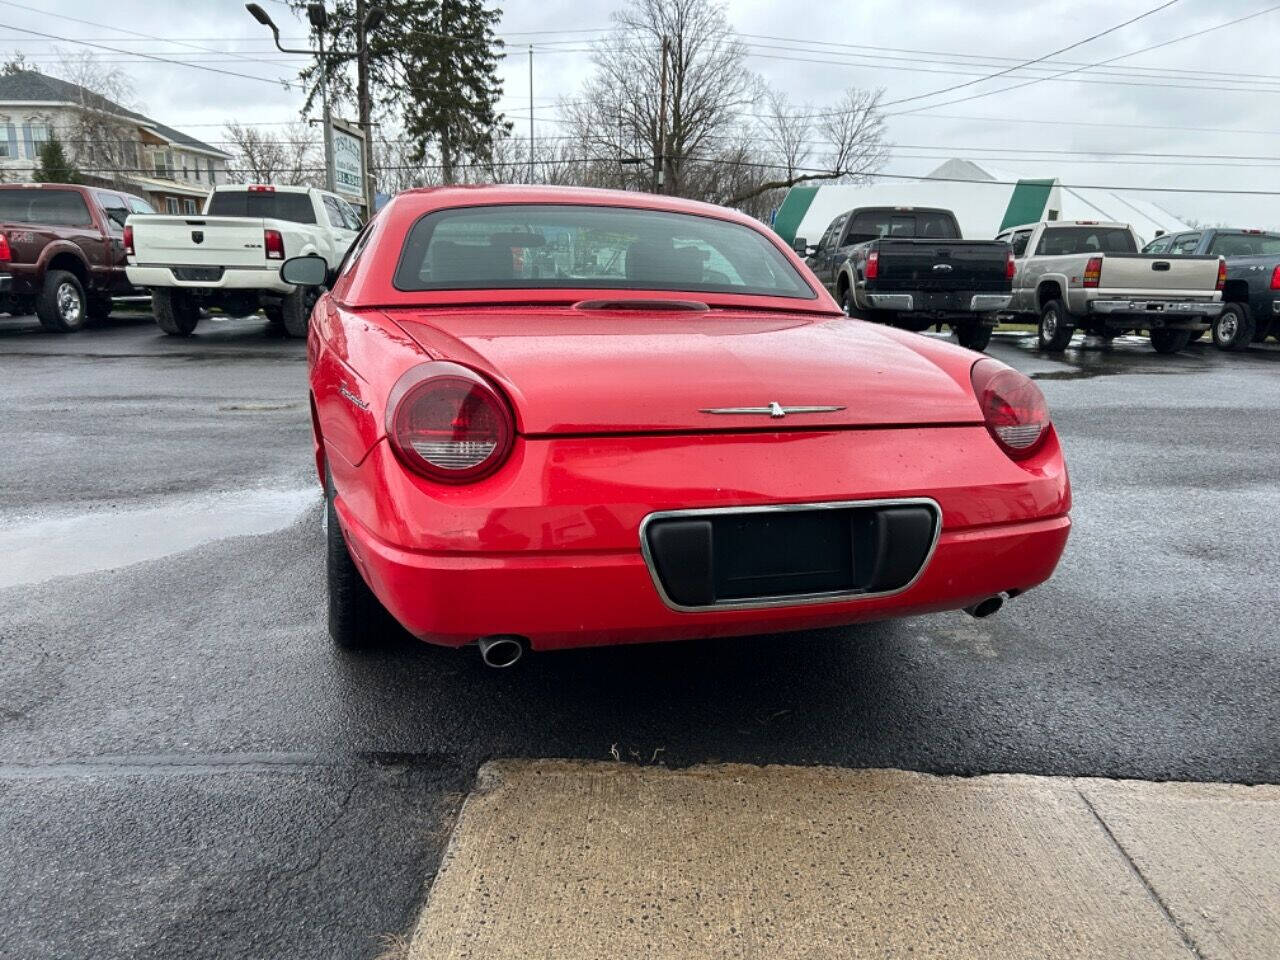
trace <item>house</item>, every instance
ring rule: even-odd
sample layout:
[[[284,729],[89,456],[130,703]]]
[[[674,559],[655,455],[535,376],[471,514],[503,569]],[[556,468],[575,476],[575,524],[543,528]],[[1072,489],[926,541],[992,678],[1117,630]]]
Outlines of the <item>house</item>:
[[[197,213],[212,186],[226,182],[229,154],[180,131],[128,109],[81,86],[30,69],[0,75],[0,180],[29,180],[38,161],[39,149],[55,135],[88,183],[126,190],[147,199],[158,212]]]

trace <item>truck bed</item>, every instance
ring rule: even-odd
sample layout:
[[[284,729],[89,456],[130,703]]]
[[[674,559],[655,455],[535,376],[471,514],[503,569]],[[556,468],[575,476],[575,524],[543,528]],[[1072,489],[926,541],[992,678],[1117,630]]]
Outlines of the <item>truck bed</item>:
[[[269,228],[267,221],[252,218],[187,215],[135,215],[128,221],[132,227],[136,263],[141,266],[157,264],[222,267],[261,267],[264,262],[264,230]]]
[[[908,289],[926,291],[1006,292],[1010,289],[1007,274],[1008,244],[995,241],[945,240],[915,238],[881,238],[876,242],[879,253],[878,275],[872,286],[876,289]]]

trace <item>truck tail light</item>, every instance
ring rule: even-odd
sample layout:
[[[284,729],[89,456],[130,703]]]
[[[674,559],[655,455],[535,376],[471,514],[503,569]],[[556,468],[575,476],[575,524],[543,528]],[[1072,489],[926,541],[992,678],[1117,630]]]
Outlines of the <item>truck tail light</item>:
[[[8,262],[12,260],[12,251],[6,234],[0,232],[0,262]]]
[[[281,232],[276,230],[268,229],[264,231],[264,243],[265,255],[267,259],[273,259],[284,260],[284,244]]]
[[[259,192],[274,193],[276,189],[274,185],[251,185],[247,188],[249,192]]]
[[[1227,277],[1227,266],[1224,258],[1220,257],[1217,277],[1216,288],[1219,292],[1224,289]]]
[[[879,256],[878,251],[873,250],[869,252],[866,260],[864,273],[865,279],[870,280],[878,278],[878,260]]]
[[[123,241],[124,251],[127,256],[134,256],[135,252],[133,227],[130,225],[125,225],[123,232]]]
[[[988,430],[1002,450],[1013,459],[1024,459],[1032,455],[1042,444],[1050,426],[1050,418],[1046,402],[1039,388],[1025,375],[993,359],[985,358],[977,361],[971,371],[971,380]]]
[[[1088,260],[1083,275],[1083,286],[1086,288],[1097,288],[1100,283],[1100,278],[1103,261],[1102,257],[1093,257]]]
[[[1272,274],[1270,284],[1270,289],[1275,290],[1280,290],[1280,265],[1277,265]]]
[[[1006,269],[1006,278],[1010,280],[1014,279],[1016,272],[1016,263],[1013,251],[1011,249],[1007,252]]]
[[[455,484],[474,482],[495,472],[509,457],[515,434],[514,419],[508,404],[493,385],[475,371],[461,365],[443,361],[420,364],[401,376],[387,399],[386,428],[388,439],[402,463],[416,473],[434,481]]]

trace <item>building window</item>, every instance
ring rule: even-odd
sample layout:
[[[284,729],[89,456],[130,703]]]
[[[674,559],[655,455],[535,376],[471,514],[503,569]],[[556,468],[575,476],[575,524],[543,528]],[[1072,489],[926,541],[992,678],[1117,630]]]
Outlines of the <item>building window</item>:
[[[184,199],[184,205],[185,213],[189,215],[193,215],[198,213],[196,202],[194,199]]]
[[[190,180],[190,172],[187,158],[184,154],[183,159],[183,180]]]
[[[30,134],[30,145],[31,151],[29,159],[38,159],[41,151],[51,138],[51,129],[49,123],[33,122],[29,124]]]
[[[172,197],[166,197],[165,200],[166,212],[169,214],[179,214],[179,207],[177,199]]]
[[[197,182],[201,181],[202,177],[201,165],[198,158],[196,158],[193,165],[194,175]]]
[[[213,159],[207,159],[207,169],[209,181],[210,184],[216,185],[216,173]]]

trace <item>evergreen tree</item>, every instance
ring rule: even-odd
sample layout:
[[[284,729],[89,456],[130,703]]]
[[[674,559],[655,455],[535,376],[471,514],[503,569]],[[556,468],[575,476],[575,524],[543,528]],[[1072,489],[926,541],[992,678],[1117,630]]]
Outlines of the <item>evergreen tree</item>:
[[[39,160],[32,174],[33,181],[52,183],[80,183],[80,174],[68,158],[60,141],[56,137],[52,137],[39,149]]]
[[[496,109],[503,89],[496,69],[504,44],[493,33],[501,11],[480,0],[366,0],[364,8],[377,4],[385,10],[385,19],[368,38],[370,91],[376,115],[396,118],[412,145],[411,158],[416,162],[430,155],[438,155],[445,183],[454,182],[460,164],[488,158],[494,139],[511,127]],[[358,24],[356,0],[338,0],[329,11],[326,46],[342,53],[355,51]],[[335,56],[329,61],[330,97],[336,102],[355,103],[354,57]],[[316,99],[317,66],[302,70],[301,77],[310,87],[307,107]],[[306,0],[291,0],[292,7],[305,13]]]

